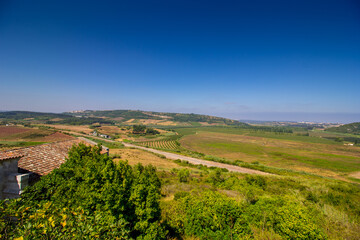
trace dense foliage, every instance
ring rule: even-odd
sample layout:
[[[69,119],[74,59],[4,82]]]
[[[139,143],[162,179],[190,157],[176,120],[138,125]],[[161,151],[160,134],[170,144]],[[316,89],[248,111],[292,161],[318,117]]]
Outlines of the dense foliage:
[[[24,192],[20,200],[1,203],[1,217],[0,234],[6,238],[22,236],[27,239],[70,239],[74,238],[81,239],[91,239],[95,237],[106,239],[116,238],[121,239],[163,239],[166,233],[160,221],[161,214],[159,204],[161,184],[154,167],[138,165],[132,168],[125,162],[120,162],[116,166],[108,156],[100,154],[100,147],[91,147],[80,144],[70,150],[68,160],[61,167],[45,177]],[[13,221],[16,216],[18,221]]]
[[[7,112],[0,112],[0,122],[4,123],[13,122],[26,125],[30,122],[38,123],[53,124],[58,124],[81,125],[88,125],[96,123],[105,124],[113,124],[113,121],[107,119],[96,117],[76,117],[68,114],[46,113],[38,112],[16,111],[9,111]]]
[[[68,118],[72,118],[72,116],[71,115],[52,113],[33,112],[23,111],[9,111],[5,112],[0,112],[0,120],[21,120],[28,119],[32,118],[38,120],[47,120],[55,118],[61,118],[63,119]]]
[[[300,181],[295,178],[283,178],[256,176],[248,175],[244,177],[231,173],[225,173],[217,169],[199,178],[194,176],[187,178],[186,182],[182,180],[185,170],[171,171],[178,176],[178,183],[169,185],[166,190],[174,193],[174,200],[162,202],[162,210],[163,218],[169,226],[173,235],[192,237],[196,239],[340,239],[358,239],[360,208],[360,190],[359,186],[342,182],[330,181],[313,178],[308,182],[304,177]]]
[[[135,134],[141,134],[145,133],[146,127],[145,125],[133,125],[132,128],[133,128],[132,133]]]
[[[194,123],[202,122],[215,123],[228,125],[247,126],[247,124],[234,120],[224,118],[205,115],[196,114],[190,113],[192,114],[178,113],[168,113],[152,112],[129,110],[121,110],[99,111],[92,111],[88,110],[81,113],[76,113],[76,115],[86,116],[91,117],[101,117],[118,118],[122,118],[122,121],[126,121],[132,119],[149,119],[162,120],[166,119],[177,122],[196,122]]]
[[[326,129],[326,131],[334,132],[345,133],[356,134],[360,134],[360,122],[356,122],[354,123],[347,124],[337,127],[335,127]]]

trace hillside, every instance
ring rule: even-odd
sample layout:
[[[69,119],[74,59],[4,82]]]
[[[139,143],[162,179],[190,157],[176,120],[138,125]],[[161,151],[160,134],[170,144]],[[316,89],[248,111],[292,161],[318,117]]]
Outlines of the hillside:
[[[32,119],[37,120],[48,120],[56,118],[60,118],[65,119],[70,118],[73,116],[63,114],[53,113],[36,112],[24,111],[8,111],[4,112],[0,112],[0,120],[6,119],[7,120],[28,120]]]
[[[238,121],[225,118],[218,117],[205,115],[196,114],[176,113],[171,113],[155,112],[135,110],[117,110],[97,111],[88,110],[80,112],[65,113],[73,115],[73,116],[105,118],[115,121],[125,123],[133,124],[138,123],[150,125],[195,125],[199,126],[204,125],[226,125],[247,126],[247,124]]]
[[[51,124],[58,124],[81,125],[87,125],[95,123],[110,124],[114,122],[101,118],[93,118],[89,117],[79,118],[68,114],[60,113],[62,114],[56,113],[30,112],[31,111],[8,111],[6,112],[0,112],[0,123],[6,123],[10,122],[13,123],[28,124],[32,123]]]
[[[84,125],[88,125],[96,123],[105,124],[111,124],[119,123],[131,125],[136,124],[152,125],[175,126],[199,126],[220,125],[243,126],[248,126],[247,124],[234,120],[218,117],[198,114],[174,113],[168,113],[154,112],[135,110],[115,110],[99,111],[88,110],[84,111],[67,112],[63,113],[46,113],[38,112],[18,111],[0,112],[0,122],[31,123],[54,124]]]
[[[326,131],[333,132],[345,133],[356,134],[360,134],[360,122],[356,122],[354,123],[346,124],[338,127],[334,127],[326,129]]]

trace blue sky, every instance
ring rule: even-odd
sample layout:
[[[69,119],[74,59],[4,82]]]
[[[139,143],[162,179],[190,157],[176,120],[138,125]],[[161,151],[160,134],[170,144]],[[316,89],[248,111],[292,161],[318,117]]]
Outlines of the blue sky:
[[[156,111],[199,113],[240,119],[351,122],[360,120],[360,4],[357,0],[321,1],[258,1],[66,1],[20,1],[1,0],[0,8],[0,110],[19,110],[59,112],[83,109],[136,109]]]

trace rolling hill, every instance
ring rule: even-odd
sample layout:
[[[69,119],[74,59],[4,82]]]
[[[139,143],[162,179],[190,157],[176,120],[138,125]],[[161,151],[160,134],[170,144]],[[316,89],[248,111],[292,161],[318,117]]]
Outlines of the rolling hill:
[[[87,110],[85,111],[80,111],[60,113],[45,113],[39,112],[17,111],[0,112],[0,122],[21,122],[53,124],[87,125],[96,123],[105,124],[128,124],[130,125],[137,124],[171,126],[208,126],[213,125],[236,126],[248,126],[248,124],[225,118],[197,114],[152,112],[148,111],[132,110],[115,110],[99,111]]]
[[[338,127],[334,127],[326,129],[326,131],[333,132],[345,133],[356,134],[360,134],[360,122],[353,122],[355,123],[346,124]]]
[[[128,123],[139,123],[149,125],[181,125],[185,124],[192,125],[228,125],[243,126],[247,126],[247,124],[238,121],[220,117],[190,113],[191,114],[183,113],[171,113],[157,112],[134,110],[112,110],[100,111],[86,110],[86,111],[71,113],[65,113],[75,116],[80,117],[95,117],[109,119],[117,122]]]

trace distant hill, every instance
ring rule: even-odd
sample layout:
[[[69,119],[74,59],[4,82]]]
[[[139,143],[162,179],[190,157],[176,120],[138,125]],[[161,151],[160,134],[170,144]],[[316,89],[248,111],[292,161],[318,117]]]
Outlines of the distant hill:
[[[132,124],[137,123],[141,124],[160,125],[193,125],[197,126],[206,125],[227,125],[246,126],[248,125],[239,121],[218,117],[213,116],[196,114],[190,113],[191,114],[181,113],[171,113],[157,112],[134,110],[112,110],[100,111],[86,110],[84,111],[79,111],[67,113],[78,117],[94,117],[107,118],[119,122]]]
[[[115,124],[115,123],[130,124],[161,125],[166,126],[209,126],[213,125],[236,126],[248,126],[248,124],[238,121],[219,117],[197,114],[152,112],[148,111],[132,110],[114,110],[100,111],[87,110],[83,111],[67,112],[61,114],[55,113],[27,112],[29,111],[16,111],[0,112],[0,122],[21,122],[55,124],[87,125],[95,123],[106,124]]]
[[[31,119],[30,118],[41,120],[40,119],[45,120],[43,119],[62,118],[70,118],[73,116],[63,114],[51,113],[36,112],[24,111],[3,111],[5,112],[0,112],[0,119],[17,120]]]
[[[8,111],[6,112],[0,112],[0,123],[12,122],[19,123],[37,123],[54,124],[52,123],[62,124],[81,125],[97,123],[110,124],[114,122],[104,119],[100,118],[87,118],[89,117],[82,118],[78,118],[69,114],[49,113],[38,112],[22,111]]]
[[[326,131],[333,132],[345,133],[356,134],[360,134],[360,122],[356,122],[354,123],[346,124],[338,127],[334,127],[326,129]]]

